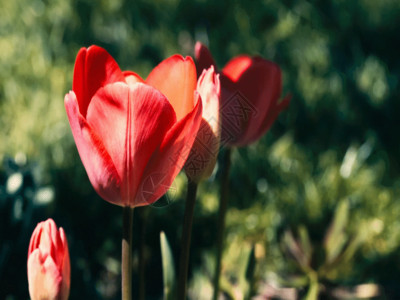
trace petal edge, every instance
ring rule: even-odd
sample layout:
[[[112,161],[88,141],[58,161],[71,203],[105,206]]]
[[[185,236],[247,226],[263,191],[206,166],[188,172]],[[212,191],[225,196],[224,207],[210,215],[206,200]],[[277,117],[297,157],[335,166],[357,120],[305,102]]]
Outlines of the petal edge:
[[[74,92],[71,92],[65,96],[64,102],[72,133],[80,156],[90,181],[98,194],[105,200],[121,206],[120,191],[120,179],[110,156],[105,149],[102,143],[95,133],[92,131],[90,126],[80,113],[76,96]]]

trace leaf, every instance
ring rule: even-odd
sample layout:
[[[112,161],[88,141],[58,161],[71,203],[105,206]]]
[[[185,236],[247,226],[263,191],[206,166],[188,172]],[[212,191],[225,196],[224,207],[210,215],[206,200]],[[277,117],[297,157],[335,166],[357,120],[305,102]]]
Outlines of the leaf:
[[[255,250],[255,246],[253,245],[249,254],[248,261],[247,265],[246,270],[245,276],[246,280],[251,281],[253,278],[256,265]]]
[[[166,236],[163,230],[160,234],[161,253],[162,259],[163,278],[164,290],[164,300],[170,300],[175,298],[173,292],[175,288],[176,282],[175,277],[174,260],[172,254],[171,249]]]
[[[302,248],[298,241],[295,239],[291,230],[286,230],[284,233],[283,238],[283,242],[288,252],[294,259],[302,270],[307,273],[310,269],[309,261]]]
[[[325,237],[324,244],[326,255],[326,261],[329,263],[335,260],[341,253],[348,239],[347,235],[345,233],[345,229],[348,223],[349,211],[349,203],[347,199],[343,199],[338,205],[335,212],[334,218],[331,224]]]
[[[312,256],[313,250],[312,243],[311,243],[307,229],[304,225],[301,224],[298,229],[299,237],[299,242],[306,258],[307,260],[307,265],[310,265],[311,263]]]
[[[368,237],[368,230],[365,230],[365,228],[368,228],[366,224],[361,223],[358,230],[354,236],[352,236],[350,242],[347,244],[340,257],[340,263],[346,263],[352,259],[355,254]]]
[[[224,276],[221,276],[220,279],[220,290],[224,293],[225,293],[228,299],[235,299],[235,288],[233,284]]]
[[[254,291],[254,287],[256,263],[255,250],[255,245],[253,244],[250,252],[249,253],[247,265],[245,274],[245,278],[248,284],[248,295],[247,299],[251,299],[253,295]]]

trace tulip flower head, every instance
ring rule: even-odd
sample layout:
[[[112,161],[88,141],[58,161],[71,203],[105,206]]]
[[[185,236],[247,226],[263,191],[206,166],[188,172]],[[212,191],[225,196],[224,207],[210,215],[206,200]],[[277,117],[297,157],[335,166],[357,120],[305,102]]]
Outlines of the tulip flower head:
[[[286,96],[284,100],[279,102],[282,90],[281,70],[277,64],[266,60],[260,57],[250,57],[245,55],[241,55],[230,60],[220,72],[221,86],[221,97],[220,114],[222,125],[222,134],[221,143],[231,146],[244,146],[256,141],[266,133],[278,116],[280,112],[288,106],[290,101],[291,96]],[[202,43],[197,42],[195,48],[195,55],[198,73],[201,73],[203,69],[207,69],[211,65],[216,67],[215,62],[209,50]]]
[[[135,73],[130,71],[122,72],[113,58],[102,48],[95,46],[79,50],[75,65],[72,91],[65,96],[65,105],[71,128],[80,157],[93,187],[102,198],[114,204],[133,207],[147,205],[156,201],[167,191],[186,160],[201,122],[202,106],[199,93],[195,92],[196,86],[196,70],[193,60],[189,57],[184,58],[179,55],[174,55],[160,63],[145,80]]]
[[[188,177],[193,181],[198,182],[209,177],[212,173],[216,162],[219,150],[220,142],[221,129],[219,117],[220,91],[220,86],[219,75],[215,73],[214,68],[212,65],[200,75],[197,84],[197,90],[200,94],[203,106],[203,111],[201,124],[195,141],[192,147],[188,158],[185,165],[185,171]]]
[[[51,218],[46,221],[38,223],[31,237],[28,253],[27,270],[30,296],[32,300],[63,300],[68,299],[70,288],[70,261],[67,240],[64,232],[62,228],[57,229],[55,222]]]

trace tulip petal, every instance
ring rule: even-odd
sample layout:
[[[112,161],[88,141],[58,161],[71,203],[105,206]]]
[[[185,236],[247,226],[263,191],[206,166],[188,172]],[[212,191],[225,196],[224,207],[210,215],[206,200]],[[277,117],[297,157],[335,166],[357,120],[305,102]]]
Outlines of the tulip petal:
[[[149,205],[158,200],[170,187],[173,181],[184,165],[197,134],[202,118],[202,104],[196,91],[195,96],[197,103],[193,110],[182,119],[172,126],[165,136],[159,148],[153,154],[147,165],[142,177],[142,183],[136,198],[136,202],[137,206]]]
[[[239,107],[235,102],[240,101],[240,112],[235,114],[234,120],[222,110],[222,122],[225,124],[234,122],[240,125],[235,128],[239,131],[234,134],[237,138],[228,143],[232,145],[238,145],[245,144],[245,141],[254,136],[258,132],[271,110],[276,104],[280,96],[281,90],[281,72],[279,66],[271,62],[258,57],[252,58],[245,56],[240,56],[231,60],[223,69],[221,79],[223,88],[222,105],[226,111],[233,110],[233,107]]]
[[[281,112],[289,106],[292,96],[293,95],[289,94],[280,102],[276,104],[274,109],[271,109],[271,110],[268,115],[264,120],[263,123],[260,128],[251,135],[247,136],[242,142],[242,145],[246,145],[252,143],[265,134],[275,121]]]
[[[209,122],[215,134],[215,135],[219,135],[220,127],[219,117],[220,99],[221,89],[220,85],[219,74],[214,73],[214,68],[212,65],[209,69],[205,70],[198,80],[197,90],[201,97],[202,102],[203,106],[203,118],[208,122]]]
[[[44,257],[40,249],[35,249],[30,255],[28,259],[28,272],[29,292],[31,296],[34,296],[33,300],[40,299],[57,299],[60,294],[60,291],[62,279],[57,266],[50,255]]]
[[[89,178],[89,179],[97,193],[104,199],[112,203],[119,204],[120,202],[120,179],[110,156],[104,147],[103,143],[93,131],[91,127],[79,112],[78,103],[74,92],[71,92],[65,96],[65,105],[70,125],[78,151]]]
[[[49,220],[40,223],[39,225],[41,229],[40,232],[40,238],[38,247],[41,251],[42,255],[48,255],[52,257],[57,265],[61,263],[62,259],[59,254],[60,252],[62,253],[63,251],[60,238],[58,232],[57,226],[53,220],[49,219]]]
[[[70,285],[70,263],[69,250],[66,236],[64,230],[60,227],[59,231],[59,235],[62,242],[63,256],[61,268],[62,272],[62,277],[63,279],[61,289],[61,294],[65,295],[65,294],[69,295]]]
[[[214,66],[215,70],[217,70],[217,67],[212,55],[209,50],[206,46],[199,42],[196,42],[195,47],[195,55],[197,71],[197,75],[199,78],[204,69],[208,69],[210,66]]]
[[[88,122],[99,136],[103,142],[115,165],[123,184],[121,195],[123,201],[122,205],[136,206],[135,200],[137,191],[146,165],[152,154],[161,143],[167,131],[177,121],[173,108],[163,94],[146,84],[138,83],[131,86],[123,83],[114,83],[106,86],[98,91],[89,106],[87,118]]]
[[[163,61],[156,67],[152,71],[147,78],[146,83],[154,87],[163,93],[170,102],[174,109],[176,114],[177,120],[181,120],[185,116],[191,111],[193,110],[194,104],[194,97],[193,92],[196,88],[196,69],[193,61],[191,57],[184,58],[180,55],[174,55]]]
[[[88,48],[81,48],[77,56],[74,69],[73,84],[73,90],[75,93],[79,103],[79,110],[82,116],[86,117],[87,109],[92,97],[99,88],[109,83],[120,81],[124,82],[125,78],[122,73],[118,65],[112,57],[105,49],[97,46],[92,46]]]
[[[242,74],[252,65],[252,58],[246,55],[240,55],[230,60],[225,66],[222,70],[222,73],[234,82],[237,82]]]
[[[39,226],[43,223],[41,222],[37,225],[37,229],[35,229],[31,237],[28,252],[28,256],[37,248],[39,247],[41,234],[42,230],[42,226]]]
[[[233,59],[223,68],[222,73],[234,83],[236,89],[242,93],[251,103],[253,105],[263,110],[267,111],[272,102],[278,100],[281,92],[281,71],[278,65],[270,61],[265,60],[259,57],[252,58],[245,56],[240,56]],[[227,86],[230,88],[231,84]]]
[[[123,74],[125,78],[126,83],[129,85],[133,85],[138,82],[144,83],[144,80],[136,73],[132,71],[123,71]]]

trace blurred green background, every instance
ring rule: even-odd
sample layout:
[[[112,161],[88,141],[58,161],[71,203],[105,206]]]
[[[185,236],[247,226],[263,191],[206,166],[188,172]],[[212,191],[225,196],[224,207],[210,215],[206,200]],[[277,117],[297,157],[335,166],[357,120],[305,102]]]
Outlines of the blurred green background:
[[[222,286],[227,298],[242,299],[249,275],[246,271],[249,253],[254,253],[255,267],[251,273],[254,295],[293,299],[300,297],[317,285],[326,297],[343,298],[342,293],[362,284],[378,289],[378,299],[400,299],[400,149],[398,139],[400,124],[399,80],[400,76],[400,0],[334,0],[330,1],[280,0],[189,1],[169,0],[150,1],[28,0],[0,1],[0,173],[0,299],[27,299],[26,258],[30,235],[38,222],[50,217],[66,230],[72,262],[71,299],[118,299],[120,295],[119,267],[122,209],[100,199],[91,186],[76,150],[63,104],[64,95],[71,89],[74,60],[79,49],[94,44],[107,48],[123,70],[133,70],[145,77],[158,62],[175,53],[191,56],[197,39],[208,45],[220,67],[237,54],[260,55],[279,64],[283,72],[283,93],[294,94],[289,109],[282,113],[268,134],[249,148],[234,149]],[[138,294],[137,259],[140,240],[145,242],[147,299],[162,299],[162,279],[159,234],[164,229],[177,260],[186,185],[183,174],[177,179],[171,192],[153,207],[137,209],[135,213],[134,294]],[[219,166],[210,180],[201,185],[193,228],[189,291],[190,299],[209,299],[213,266],[216,213],[218,208]]]

